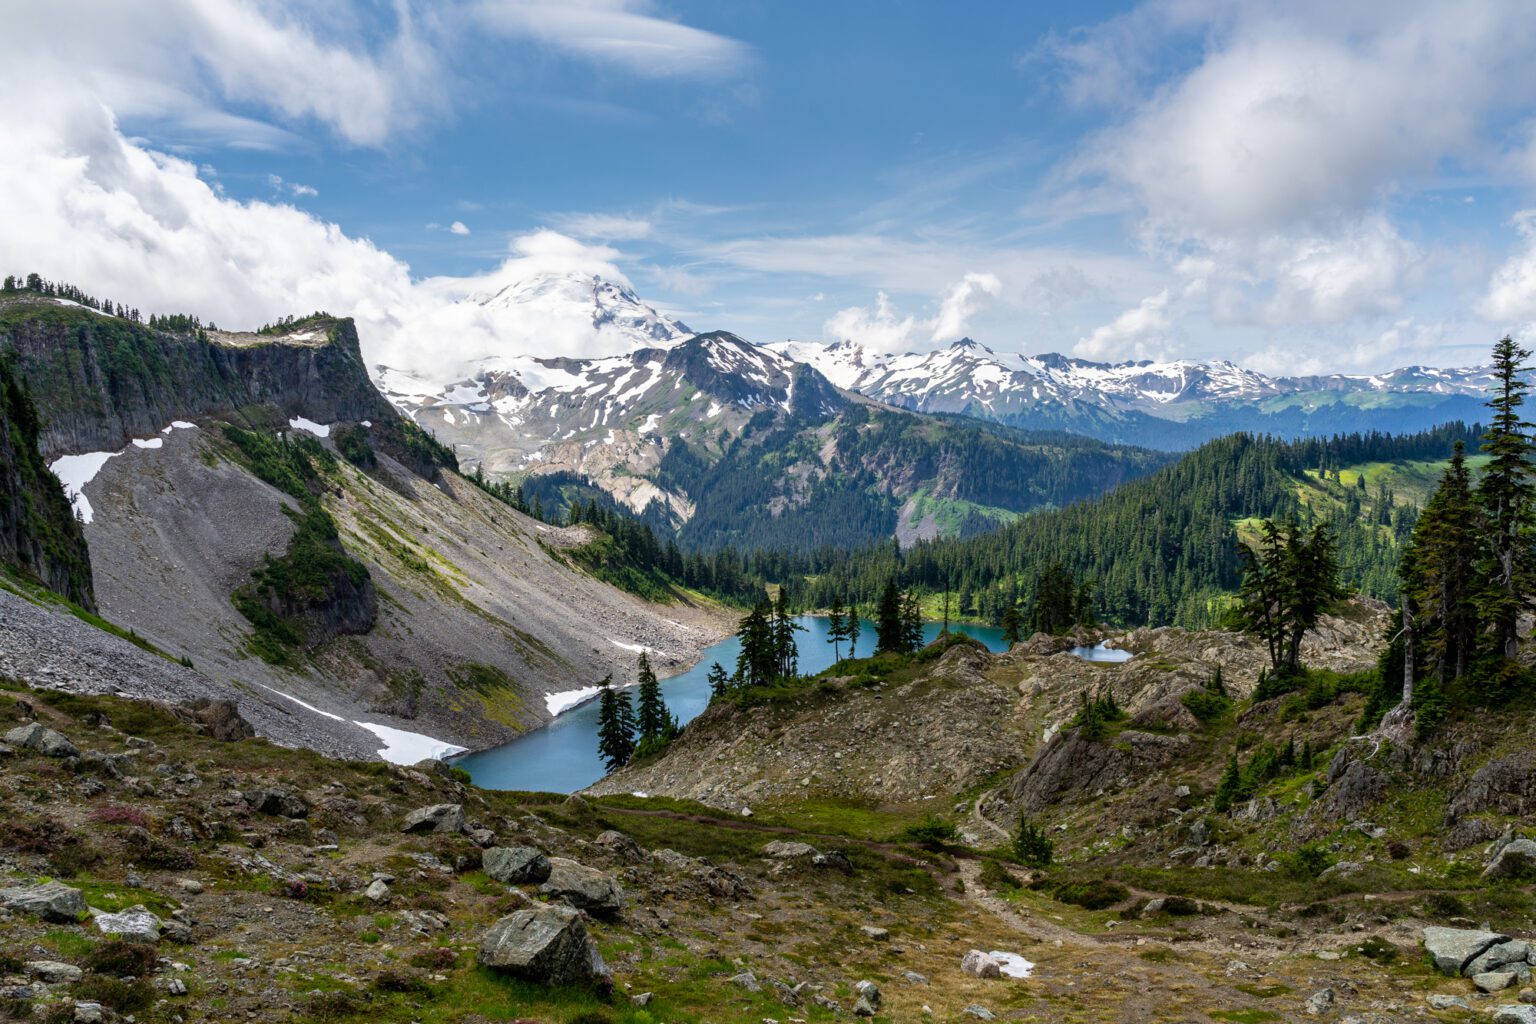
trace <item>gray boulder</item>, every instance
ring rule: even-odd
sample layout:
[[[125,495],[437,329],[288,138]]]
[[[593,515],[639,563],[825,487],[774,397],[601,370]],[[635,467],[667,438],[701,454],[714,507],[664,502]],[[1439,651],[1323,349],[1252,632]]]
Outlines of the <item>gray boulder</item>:
[[[1492,1019],[1492,1024],[1536,1024],[1536,1006],[1520,1004],[1506,1004],[1494,1008]]]
[[[1324,988],[1313,993],[1306,1001],[1303,1008],[1306,1013],[1316,1016],[1327,1012],[1333,1005],[1335,1001],[1335,992],[1329,988]]]
[[[1478,974],[1502,969],[1509,965],[1525,965],[1531,952],[1530,944],[1523,940],[1512,940],[1507,942],[1495,944],[1469,962],[1463,969],[1463,973],[1469,977]]]
[[[525,979],[548,985],[595,984],[605,987],[611,986],[611,975],[596,946],[588,934],[578,911],[560,906],[539,906],[518,911],[497,921],[483,936],[476,956],[481,965]]]
[[[94,919],[96,927],[104,934],[125,940],[152,943],[159,942],[163,922],[143,905],[137,905],[121,912],[97,914]]]
[[[258,791],[250,796],[253,809],[261,813],[293,819],[306,818],[309,813],[309,805],[300,793],[292,787],[284,785],[273,785]]]
[[[1431,1008],[1438,1010],[1460,1009],[1471,1010],[1470,1004],[1464,999],[1458,996],[1441,993],[1433,993],[1426,996],[1426,1001]]]
[[[1524,837],[1513,839],[1500,847],[1483,872],[1483,877],[1488,878],[1523,877],[1536,874],[1536,841]]]
[[[22,750],[29,750],[51,757],[70,757],[79,755],[79,749],[64,735],[37,722],[33,722],[9,730],[4,737],[4,742],[12,747]]]
[[[1495,945],[1509,940],[1507,935],[1475,929],[1457,929],[1435,926],[1424,928],[1424,945],[1438,970],[1447,975],[1459,976],[1474,959]]]
[[[625,859],[636,862],[643,862],[648,859],[646,852],[630,837],[615,830],[606,830],[595,838],[594,843]]]
[[[729,981],[746,991],[754,993],[761,992],[761,985],[752,971],[748,970],[730,978]]]
[[[55,882],[38,885],[0,889],[0,905],[10,910],[39,917],[47,921],[63,923],[76,923],[87,913],[87,907],[81,891]]]
[[[1515,973],[1507,971],[1492,971],[1473,975],[1471,979],[1474,985],[1482,992],[1489,993],[1501,991],[1513,985],[1516,979]]]
[[[984,1007],[978,1004],[971,1004],[962,1009],[962,1014],[984,1021],[991,1021],[996,1019],[996,1015],[991,1011]]]
[[[768,843],[762,849],[763,855],[770,858],[788,860],[815,857],[819,851],[812,845],[802,842],[776,840]]]
[[[989,954],[980,950],[972,949],[963,956],[961,963],[961,968],[963,972],[978,978],[998,978],[1002,977],[1001,964]]]
[[[418,808],[407,814],[403,822],[401,831],[407,833],[456,833],[464,831],[465,819],[462,805],[445,803]]]
[[[563,898],[573,906],[599,916],[615,916],[623,909],[623,892],[614,879],[602,872],[566,858],[549,858],[550,874],[540,891],[556,898]]]
[[[874,1009],[878,1009],[882,1002],[882,993],[874,982],[867,980],[860,980],[854,987],[855,993],[862,999],[867,1000]]]
[[[82,969],[73,965],[56,961],[40,960],[26,962],[24,966],[28,974],[47,984],[73,983],[80,980],[83,975]]]
[[[494,847],[484,850],[482,857],[482,867],[485,873],[494,880],[507,884],[541,883],[549,878],[551,871],[550,859],[541,851],[534,847],[518,845],[505,847]]]

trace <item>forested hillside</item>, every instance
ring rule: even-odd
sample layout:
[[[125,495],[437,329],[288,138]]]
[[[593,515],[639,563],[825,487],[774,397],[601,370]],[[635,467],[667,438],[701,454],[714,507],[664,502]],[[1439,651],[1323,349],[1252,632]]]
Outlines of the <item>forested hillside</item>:
[[[957,594],[959,612],[996,621],[1020,600],[1028,602],[1037,579],[1055,565],[1093,586],[1093,614],[1121,624],[1209,624],[1221,615],[1241,578],[1238,546],[1262,517],[1327,523],[1335,536],[1348,587],[1372,596],[1395,600],[1400,547],[1412,530],[1422,495],[1414,492],[1433,464],[1449,457],[1456,440],[1476,449],[1476,430],[1455,424],[1412,435],[1355,435],[1291,442],[1240,434],[1209,443],[1170,466],[1097,499],[1029,516],[992,534],[919,544],[904,553],[887,544],[850,558],[819,557],[811,567],[803,598],[811,605],[829,605],[838,598],[869,606],[893,575],[909,587]]]

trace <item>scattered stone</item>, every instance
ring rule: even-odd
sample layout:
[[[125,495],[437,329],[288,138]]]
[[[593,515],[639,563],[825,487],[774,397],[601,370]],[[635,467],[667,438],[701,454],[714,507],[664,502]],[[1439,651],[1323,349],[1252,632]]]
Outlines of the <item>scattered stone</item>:
[[[174,977],[166,980],[164,987],[168,995],[175,996],[185,996],[188,992],[187,986],[182,979]]]
[[[475,844],[483,849],[492,847],[495,843],[496,837],[494,832],[487,828],[473,828],[468,833],[471,839]]]
[[[461,804],[450,804],[446,803],[419,808],[410,812],[403,821],[401,831],[405,833],[458,833],[463,831],[465,826],[464,810]]]
[[[595,944],[588,935],[579,912],[571,908],[549,905],[520,910],[498,921],[483,935],[476,958],[481,965],[546,985],[593,983],[611,985],[611,975]]]
[[[80,920],[88,911],[81,891],[56,882],[37,885],[0,889],[0,905],[12,911],[30,914],[51,922],[74,923]]]
[[[878,1010],[882,1002],[882,995],[878,987],[874,982],[867,980],[860,980],[854,987],[855,993],[861,998],[868,1001],[872,1008]]]
[[[11,747],[22,750],[31,750],[50,757],[76,757],[81,752],[65,735],[36,722],[10,729],[4,736],[4,742]]]
[[[202,883],[194,879],[184,878],[177,881],[177,887],[186,892],[194,895],[203,893],[205,888]]]
[[[616,916],[623,908],[623,893],[617,882],[605,873],[566,858],[549,858],[550,874],[540,891],[554,897],[563,898],[577,908],[601,916]]]
[[[1329,988],[1324,988],[1313,993],[1306,1001],[1303,1008],[1306,1013],[1315,1016],[1325,1013],[1332,1007],[1335,1001],[1335,992]]]
[[[866,925],[861,927],[861,931],[870,939],[874,941],[888,941],[890,934],[887,928]]]
[[[903,980],[912,985],[929,985],[929,980],[926,976],[914,971],[908,970],[902,973]]]
[[[649,992],[643,992],[630,997],[632,1005],[639,1007],[646,1007],[653,1001],[653,993]]]
[[[365,897],[374,903],[386,902],[391,896],[391,891],[387,883],[380,879],[375,879],[369,884],[364,893]]]
[[[972,949],[963,956],[961,963],[961,968],[964,973],[980,978],[998,978],[1002,976],[1001,965],[995,958],[980,950]]]
[[[625,859],[636,862],[642,862],[648,859],[644,850],[630,837],[615,830],[606,830],[595,838],[594,843]]]
[[[161,936],[162,920],[142,905],[136,905],[118,913],[103,913],[95,915],[94,924],[104,934],[118,937],[125,940],[152,943],[158,942]]]
[[[962,1009],[962,1014],[976,1018],[983,1021],[991,1021],[996,1019],[996,1015],[991,1011],[977,1004],[971,1004]]]
[[[1516,973],[1504,971],[1491,971],[1477,974],[1472,976],[1473,983],[1481,992],[1490,993],[1504,990],[1513,985],[1516,979]]]
[[[250,803],[255,810],[261,813],[293,819],[307,818],[310,806],[300,793],[292,787],[284,785],[273,785],[250,794]]]
[[[1536,1006],[1517,1004],[1495,1006],[1493,1013],[1492,1024],[1536,1024]]]
[[[551,871],[550,859],[535,847],[518,845],[505,847],[494,847],[484,850],[482,857],[482,869],[492,879],[507,884],[521,884],[542,883],[549,878]]]
[[[1424,928],[1424,945],[1438,970],[1447,975],[1458,976],[1462,974],[1463,969],[1477,957],[1494,945],[1508,941],[1508,936],[1493,932],[1474,929],[1457,929],[1435,926]]]
[[[852,1012],[855,1016],[866,1017],[873,1017],[877,1011],[876,1007],[868,1000],[861,996],[855,1002],[852,1008]]]
[[[762,849],[763,855],[774,859],[791,859],[810,858],[816,856],[819,851],[813,846],[805,842],[775,840],[768,843]]]
[[[1536,874],[1536,841],[1524,837],[1512,839],[1500,847],[1483,871],[1483,878],[1521,877]]]
[[[1433,993],[1426,996],[1426,1001],[1432,1009],[1445,1010],[1456,1008],[1471,1010],[1471,1006],[1465,1000],[1458,996],[1441,993]]]
[[[1510,965],[1525,965],[1531,953],[1530,944],[1522,940],[1512,940],[1494,945],[1476,957],[1464,967],[1463,973],[1469,977],[1481,973],[1498,970]]]
[[[83,975],[82,969],[72,965],[55,961],[42,960],[25,962],[25,969],[28,974],[47,984],[73,983],[80,980]]]
[[[748,970],[730,978],[729,981],[748,992],[756,993],[761,991],[761,986],[752,971]]]
[[[105,1011],[101,1003],[94,1002],[76,1002],[73,1007],[73,1019],[76,1024],[101,1024],[105,1019]]]

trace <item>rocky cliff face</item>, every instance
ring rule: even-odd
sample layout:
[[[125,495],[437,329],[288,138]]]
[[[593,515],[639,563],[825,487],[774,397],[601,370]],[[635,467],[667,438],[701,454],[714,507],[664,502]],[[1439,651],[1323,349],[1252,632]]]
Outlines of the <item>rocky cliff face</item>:
[[[88,609],[95,608],[89,556],[81,528],[59,484],[45,465],[37,449],[39,427],[37,411],[24,385],[0,357],[0,568],[9,567],[42,582],[45,586]]]
[[[151,436],[173,420],[215,416],[243,422],[301,416],[323,423],[339,421],[388,423],[398,418],[369,381],[351,319],[314,318],[297,322],[281,334],[265,335],[211,331],[183,333],[155,330],[138,323],[39,296],[22,295],[0,303],[0,351],[12,352],[18,373],[27,381],[42,414],[38,444],[45,458],[68,452],[117,450],[136,437]]]

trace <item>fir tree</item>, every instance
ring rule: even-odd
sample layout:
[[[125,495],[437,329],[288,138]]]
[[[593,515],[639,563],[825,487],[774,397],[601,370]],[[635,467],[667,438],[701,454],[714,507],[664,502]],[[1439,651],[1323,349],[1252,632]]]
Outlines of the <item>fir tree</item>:
[[[729,678],[724,668],[717,662],[710,667],[707,676],[707,681],[709,686],[711,701],[724,697],[727,693],[729,688]]]
[[[1241,589],[1239,613],[1246,629],[1265,641],[1271,660],[1272,675],[1279,677],[1293,675],[1299,668],[1300,645],[1305,634],[1316,626],[1319,617],[1344,596],[1336,553],[1326,524],[1318,523],[1308,534],[1294,521],[1281,525],[1267,519],[1263,524],[1258,553],[1244,547],[1245,573]]]
[[[881,595],[877,610],[876,625],[876,653],[902,653],[905,648],[905,637],[903,627],[902,604],[901,594],[894,579],[888,579]]]
[[[772,623],[772,645],[774,676],[780,679],[792,679],[798,675],[798,647],[794,635],[798,631],[806,631],[791,616],[788,610],[785,591],[782,587],[774,607]]]
[[[598,721],[598,750],[605,763],[607,771],[611,772],[628,763],[634,752],[636,740],[634,716],[627,693],[613,689],[611,675],[602,680]]]
[[[1009,648],[1021,642],[1023,622],[1016,605],[1010,605],[1003,613],[1001,623],[1003,631],[1003,640]]]
[[[1013,844],[1015,854],[1021,862],[1027,866],[1039,868],[1050,866],[1053,858],[1053,844],[1044,829],[1021,816]]]
[[[858,640],[862,629],[859,613],[856,607],[850,603],[845,621],[845,629],[849,647],[849,657],[853,658],[857,656],[856,652]]]
[[[913,653],[923,648],[921,608],[916,591],[909,591],[904,597],[901,610],[901,624],[902,652]]]
[[[834,663],[842,662],[841,645],[847,638],[847,623],[841,598],[835,598],[828,613],[828,636],[827,641],[834,646]]]
[[[760,601],[740,622],[737,634],[740,644],[735,676],[743,685],[755,685],[773,680],[777,668],[771,610],[765,601]]]
[[[674,721],[668,710],[662,697],[659,681],[652,668],[647,653],[641,652],[637,673],[638,682],[636,718],[639,737],[642,742],[659,738],[669,738],[673,730]]]
[[[1442,685],[1465,674],[1474,658],[1478,631],[1475,573],[1480,541],[1477,507],[1462,443],[1457,441],[1450,464],[1417,523],[1401,567],[1405,639],[1410,629],[1415,653],[1435,666],[1436,678]],[[1412,701],[1411,680],[1406,681],[1405,699]]]
[[[1487,622],[1496,652],[1509,659],[1516,655],[1516,630],[1521,611],[1530,606],[1534,580],[1532,545],[1532,498],[1530,425],[1520,413],[1529,385],[1525,378],[1529,353],[1506,336],[1494,347],[1495,392],[1487,404],[1493,411],[1492,421],[1484,436],[1483,451],[1490,456],[1477,492],[1483,511],[1488,548],[1480,572],[1485,583],[1479,604],[1483,620]]]

